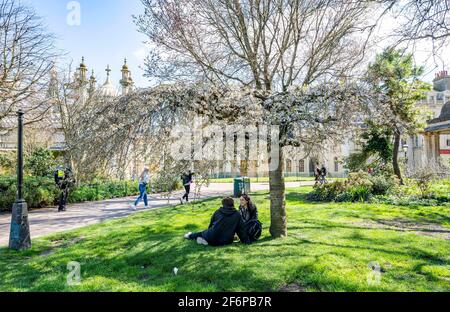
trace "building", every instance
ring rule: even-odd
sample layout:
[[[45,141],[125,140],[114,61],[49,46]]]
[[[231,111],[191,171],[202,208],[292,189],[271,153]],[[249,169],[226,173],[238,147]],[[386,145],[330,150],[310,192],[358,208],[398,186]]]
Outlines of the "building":
[[[450,134],[439,127],[441,122],[445,123],[445,120],[449,118],[450,114],[450,76],[447,71],[441,71],[435,75],[433,82],[433,90],[428,93],[426,99],[416,104],[420,107],[428,109],[430,114],[428,117],[430,125],[420,134],[408,138],[403,141],[407,157],[408,166],[410,169],[425,164],[428,159],[434,158],[448,165],[450,160]]]

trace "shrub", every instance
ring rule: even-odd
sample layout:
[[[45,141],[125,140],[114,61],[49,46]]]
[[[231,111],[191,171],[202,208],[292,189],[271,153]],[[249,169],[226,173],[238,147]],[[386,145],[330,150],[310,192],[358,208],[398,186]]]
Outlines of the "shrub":
[[[321,185],[316,186],[313,192],[307,195],[308,200],[317,201],[330,201],[335,200],[335,198],[346,190],[344,182],[338,180],[333,182]]]
[[[108,181],[106,182],[97,180],[95,183],[85,184],[72,188],[69,194],[68,202],[72,203],[101,200],[129,196],[133,196],[138,194],[138,189],[137,182],[129,181]],[[56,186],[52,178],[48,177],[34,177],[26,176],[24,179],[24,196],[29,208],[40,208],[56,204],[59,197],[60,191]],[[11,176],[0,176],[0,211],[10,211],[16,198],[16,178]]]
[[[47,149],[43,148],[38,148],[33,150],[30,154],[26,155],[25,167],[24,168],[26,173],[30,174],[32,176],[43,177],[51,175],[56,165],[55,159],[51,151]]]
[[[308,194],[307,198],[310,200],[316,201],[357,202],[368,201],[374,195],[385,195],[395,190],[398,184],[398,180],[387,172],[381,172],[375,175],[371,175],[362,171],[350,173],[348,178],[345,182],[337,181],[331,183],[315,186],[313,193]]]
[[[369,178],[372,183],[372,194],[375,195],[385,195],[395,191],[398,187],[399,186],[399,182],[398,178],[394,175],[386,174],[377,174],[369,177]]]

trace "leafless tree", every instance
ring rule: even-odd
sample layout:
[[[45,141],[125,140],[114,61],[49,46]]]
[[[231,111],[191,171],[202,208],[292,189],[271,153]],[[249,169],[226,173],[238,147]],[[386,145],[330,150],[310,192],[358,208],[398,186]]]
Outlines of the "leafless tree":
[[[23,5],[19,1],[7,0],[0,0],[0,117],[0,121],[4,127],[8,127],[7,121],[20,107],[26,114],[26,122],[34,122],[42,119],[50,108],[47,104],[47,92],[49,73],[57,56],[52,35],[48,33],[44,26],[41,18],[37,16],[33,10]]]
[[[400,22],[400,26],[393,28],[393,36],[397,38],[397,43],[405,43],[409,44],[427,40],[433,48],[435,53],[449,43],[450,35],[450,0],[379,0],[379,2],[386,5],[385,13],[391,12]]]

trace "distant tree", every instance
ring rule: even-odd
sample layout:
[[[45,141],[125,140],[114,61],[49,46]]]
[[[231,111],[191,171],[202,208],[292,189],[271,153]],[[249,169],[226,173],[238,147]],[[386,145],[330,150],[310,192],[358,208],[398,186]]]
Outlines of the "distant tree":
[[[393,137],[392,162],[394,171],[402,184],[403,182],[398,160],[398,156],[402,135],[407,135],[414,134],[424,126],[424,121],[420,114],[420,110],[416,107],[416,103],[425,98],[427,91],[431,90],[431,86],[417,79],[423,72],[423,68],[414,66],[413,58],[412,54],[404,54],[402,51],[388,48],[382,53],[377,56],[375,62],[369,65],[367,73],[367,79],[379,94],[377,103],[374,107],[371,120],[372,124],[386,131],[391,132]]]
[[[383,126],[379,126],[368,120],[366,123],[367,127],[360,135],[358,142],[361,147],[361,150],[350,155],[346,161],[346,167],[353,171],[357,171],[361,169],[365,169],[372,164],[368,164],[368,160],[372,159],[372,163],[385,164],[392,162],[393,153],[392,134],[392,130]]]

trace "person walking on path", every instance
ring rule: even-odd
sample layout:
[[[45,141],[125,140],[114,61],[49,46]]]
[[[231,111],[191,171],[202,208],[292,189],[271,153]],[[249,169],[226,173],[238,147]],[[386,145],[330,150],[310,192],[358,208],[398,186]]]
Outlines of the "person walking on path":
[[[189,172],[187,174],[183,174],[181,177],[183,184],[183,185],[185,189],[185,193],[181,199],[180,197],[180,201],[182,205],[185,198],[186,202],[189,202],[190,187],[192,183],[193,177],[194,174],[193,174],[190,169]]]
[[[137,205],[139,204],[141,200],[144,200],[145,208],[149,208],[148,207],[147,186],[149,182],[150,179],[149,168],[145,166],[143,171],[139,177],[139,190],[140,194],[139,196],[136,200],[134,204],[131,204],[131,208],[135,210],[137,209]]]

